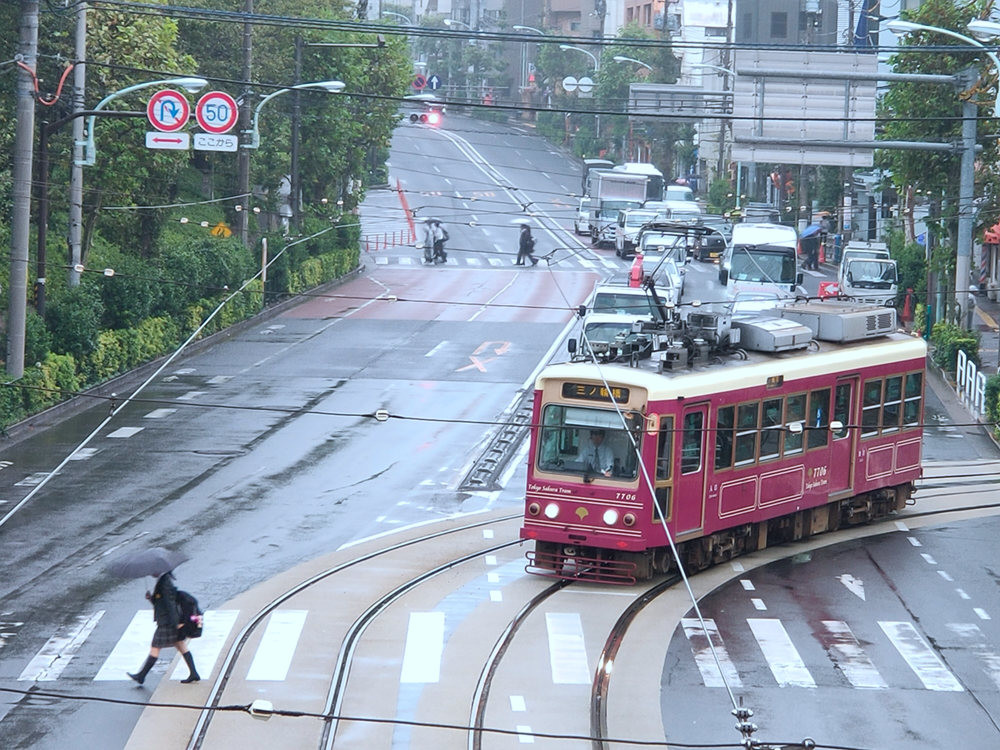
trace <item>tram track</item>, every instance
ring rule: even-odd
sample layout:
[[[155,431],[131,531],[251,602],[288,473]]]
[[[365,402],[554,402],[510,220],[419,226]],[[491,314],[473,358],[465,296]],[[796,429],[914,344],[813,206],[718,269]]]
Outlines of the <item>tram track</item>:
[[[210,726],[222,703],[224,693],[232,678],[244,648],[270,614],[299,595],[339,574],[365,563],[404,549],[452,535],[519,518],[521,514],[509,514],[420,535],[341,562],[317,573],[283,592],[254,614],[237,635],[226,654],[208,697],[191,733],[187,746],[188,750],[198,750],[205,748]],[[367,625],[389,604],[423,581],[474,558],[488,555],[500,549],[519,544],[519,539],[493,544],[475,552],[460,556],[421,574],[393,588],[367,609],[352,627],[353,636],[347,651],[348,641],[346,637],[332,677],[324,712],[327,717],[321,737],[319,748],[331,748],[335,733],[330,716],[331,707],[340,705],[350,668],[350,654]]]

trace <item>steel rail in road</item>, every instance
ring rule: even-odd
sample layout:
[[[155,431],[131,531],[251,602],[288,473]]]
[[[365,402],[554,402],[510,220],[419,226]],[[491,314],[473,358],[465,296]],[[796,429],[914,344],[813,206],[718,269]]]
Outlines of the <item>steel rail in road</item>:
[[[257,629],[274,610],[298,594],[336,574],[373,559],[424,542],[500,522],[513,520],[522,517],[520,513],[485,519],[454,528],[437,531],[400,542],[359,556],[333,566],[292,587],[274,599],[254,615],[241,630],[223,660],[219,675],[215,680],[204,708],[199,716],[186,750],[199,750],[203,747],[209,726],[220,704],[222,696],[235,668],[238,658],[247,642]],[[498,546],[502,547],[519,543],[517,541]],[[489,554],[488,550],[479,554]]]

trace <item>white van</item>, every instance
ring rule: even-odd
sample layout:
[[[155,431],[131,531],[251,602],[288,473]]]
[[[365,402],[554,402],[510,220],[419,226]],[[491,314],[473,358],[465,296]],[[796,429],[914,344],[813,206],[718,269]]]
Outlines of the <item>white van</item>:
[[[720,264],[719,280],[726,285],[728,299],[743,303],[738,307],[748,311],[755,307],[762,309],[795,297],[801,290],[802,279],[797,267],[797,231],[789,226],[767,223],[752,224],[740,223],[733,227],[732,239]]]

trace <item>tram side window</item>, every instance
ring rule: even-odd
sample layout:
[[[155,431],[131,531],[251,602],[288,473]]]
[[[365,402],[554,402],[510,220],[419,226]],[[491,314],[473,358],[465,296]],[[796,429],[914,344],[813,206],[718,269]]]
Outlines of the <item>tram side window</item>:
[[[850,414],[851,408],[850,399],[852,390],[850,383],[841,383],[836,386],[835,392],[833,417],[834,421],[839,421],[843,427],[839,431],[835,432],[834,437],[839,438],[844,437],[847,433],[847,427],[850,423]]]
[[[789,395],[786,400],[786,409],[785,420],[786,432],[784,440],[784,454],[787,455],[801,452],[803,445],[803,434],[790,432],[790,425],[804,422],[806,414],[806,394]]]
[[[656,480],[669,480],[671,476],[671,471],[673,456],[672,448],[673,442],[673,417],[662,417],[660,423],[660,429],[658,434],[657,447]]]
[[[681,467],[682,475],[700,471],[702,462],[701,457],[702,453],[701,449],[704,431],[703,416],[702,412],[690,412],[684,416],[684,426],[682,440]]]
[[[750,404],[743,404],[738,407],[737,414],[737,430],[735,444],[735,465],[739,466],[753,463],[756,457],[758,426],[758,412],[759,404],[755,402]]]
[[[810,392],[809,403],[809,415],[808,426],[813,429],[808,429],[808,448],[816,448],[828,445],[829,435],[828,427],[830,419],[829,415],[830,393],[829,388]]]
[[[921,401],[922,395],[922,372],[911,373],[906,375],[904,394],[904,398],[903,421],[904,427],[911,427],[919,425]]]
[[[728,468],[733,465],[733,449],[735,408],[731,406],[719,408],[717,412],[715,447],[715,470]]]
[[[877,379],[865,381],[863,389],[861,432],[862,437],[877,435],[879,430],[879,421],[881,413],[882,397],[882,379]]]
[[[782,399],[765,400],[762,405],[761,420],[760,459],[764,460],[779,457],[781,449],[783,429],[782,418]]]
[[[884,433],[894,431],[899,428],[901,412],[902,392],[902,376],[893,376],[885,379],[884,400],[882,415],[882,429]]]

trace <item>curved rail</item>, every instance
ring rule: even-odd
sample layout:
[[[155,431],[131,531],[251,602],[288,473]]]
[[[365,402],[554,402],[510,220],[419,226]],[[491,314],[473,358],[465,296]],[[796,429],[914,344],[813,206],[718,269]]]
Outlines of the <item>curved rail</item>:
[[[289,589],[266,605],[246,623],[234,641],[222,662],[219,675],[213,685],[204,708],[199,716],[186,750],[200,750],[203,746],[209,725],[220,703],[222,694],[230,678],[238,658],[247,642],[264,619],[279,606],[303,591],[335,574],[377,557],[427,541],[483,526],[520,518],[522,514],[510,514],[504,516],[486,519],[477,522],[416,537],[357,557],[334,566],[317,574]]]

